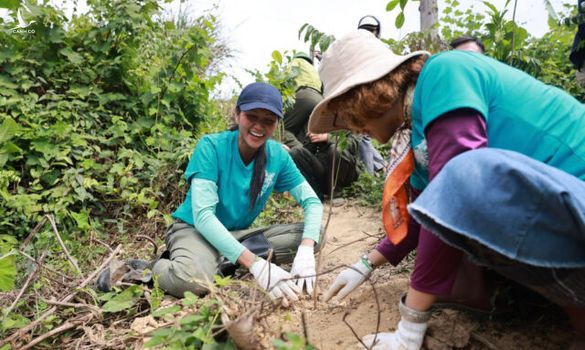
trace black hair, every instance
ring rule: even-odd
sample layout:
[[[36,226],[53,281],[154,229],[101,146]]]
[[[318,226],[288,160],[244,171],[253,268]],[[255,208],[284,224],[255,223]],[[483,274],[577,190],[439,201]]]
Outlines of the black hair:
[[[451,41],[449,45],[453,49],[465,43],[469,42],[473,42],[480,47],[482,53],[486,52],[485,51],[485,48],[482,42],[477,37],[473,36],[464,35],[456,38]]]
[[[359,20],[358,25],[358,29],[363,29],[371,32],[378,38],[380,38],[381,32],[381,24],[379,20],[374,16],[370,15],[366,15]],[[364,19],[366,19],[367,18],[371,18],[376,22],[375,26],[374,24],[361,24]]]
[[[248,192],[250,201],[249,209],[251,210],[255,205],[258,198],[261,192],[265,177],[266,158],[266,148],[265,150],[266,142],[257,150],[255,157],[255,162],[254,166],[253,173],[250,183],[250,188]],[[228,129],[234,131],[238,129],[238,125],[236,123]],[[236,114],[241,113],[240,109],[236,106]]]

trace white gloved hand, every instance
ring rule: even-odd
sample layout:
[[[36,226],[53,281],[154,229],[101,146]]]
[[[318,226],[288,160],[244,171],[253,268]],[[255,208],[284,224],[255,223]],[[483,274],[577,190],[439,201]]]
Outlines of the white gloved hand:
[[[290,273],[284,270],[278,266],[261,258],[258,258],[252,265],[249,270],[261,287],[268,291],[270,296],[273,298],[282,298],[295,301],[298,300],[297,294],[301,293],[301,291],[294,282]]]
[[[372,271],[370,267],[361,259],[349,268],[344,269],[336,278],[334,282],[327,291],[324,296],[324,301],[327,301],[336,295],[339,300],[343,299],[351,292],[360,285],[370,276]]]
[[[312,293],[316,274],[315,266],[314,247],[307,245],[300,245],[298,249],[292,265],[291,274],[294,277],[301,277],[296,280],[296,283],[302,293],[303,287],[305,284],[308,295]]]
[[[375,350],[419,350],[422,346],[430,315],[430,311],[423,312],[414,310],[409,308],[401,301],[399,307],[401,319],[395,332],[382,333],[378,333],[376,339],[376,345],[372,347],[375,334],[368,335],[362,338],[363,343],[369,348]]]

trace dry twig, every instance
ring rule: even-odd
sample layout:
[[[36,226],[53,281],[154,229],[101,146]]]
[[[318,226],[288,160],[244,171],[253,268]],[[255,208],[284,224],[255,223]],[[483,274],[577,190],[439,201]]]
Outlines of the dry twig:
[[[62,325],[36,338],[26,345],[19,349],[24,350],[32,348],[39,343],[46,339],[70,329],[78,326],[90,320],[94,315],[89,314],[84,316],[77,320],[69,321]]]
[[[153,247],[153,251],[152,255],[155,259],[157,256],[158,250],[158,246],[157,246],[155,241],[151,238],[145,235],[136,235],[135,237],[139,239],[143,239],[146,240],[152,244],[154,248]]]
[[[44,265],[42,267],[47,270],[69,280],[73,280],[73,278],[54,269],[48,266]],[[37,265],[41,265],[41,263],[34,258],[24,252],[25,251],[20,250],[19,253],[30,261],[35,263]],[[68,287],[69,286],[63,283],[64,282],[57,281],[57,282],[62,284]]]
[[[475,332],[472,332],[470,336],[473,339],[479,342],[486,347],[491,350],[498,350],[499,348],[488,340],[488,339],[481,335]]]
[[[113,252],[113,249],[106,243],[102,241],[101,240],[94,237],[91,237],[91,240],[95,241],[107,248],[110,252]]]
[[[329,255],[338,250],[346,247],[356,243],[364,241],[364,239],[363,238],[359,238],[355,240],[345,244],[339,246],[331,251],[326,254]]]
[[[95,312],[101,313],[101,309],[99,307],[92,305],[84,303],[77,303],[61,302],[53,300],[49,300],[42,298],[41,299],[42,301],[48,304],[52,305],[68,307],[79,308],[87,308]]]
[[[25,250],[23,249],[29,244],[32,239],[36,234],[41,227],[46,223],[47,219],[46,215],[33,229],[21,244],[21,250]]]
[[[27,333],[33,329],[41,322],[56,311],[58,307],[53,306],[45,312],[34,321],[26,326],[19,329],[7,338],[0,340],[0,348],[9,342],[13,342],[20,338]],[[87,286],[97,275],[101,271],[107,266],[122,249],[121,245],[118,245],[109,257],[95,270],[79,285],[78,289],[81,289]],[[61,299],[60,302],[67,302],[73,298],[77,291],[74,291]]]
[[[11,312],[18,302],[22,296],[24,292],[28,287],[33,278],[39,270],[42,263],[48,253],[48,250],[45,250],[42,254],[39,260],[39,264],[35,266],[35,267],[31,272],[28,277],[12,304],[7,309],[5,314],[7,315]]]
[[[80,276],[84,277],[84,276],[76,261],[74,260],[68,251],[59,233],[57,228],[56,223],[52,214],[46,214],[45,217],[47,217],[50,222],[51,225],[60,245],[68,259],[73,266],[77,271]]]
[[[333,199],[337,176],[334,173],[334,169],[336,154],[338,152],[333,152],[332,164],[330,193],[330,197],[328,215],[325,225],[323,229],[323,235],[321,239],[321,245],[320,247],[316,265],[316,271],[319,271],[321,267],[323,252],[326,245],[327,239],[327,230],[331,218],[333,213],[333,207],[332,203]],[[314,283],[313,298],[314,302],[313,306],[316,310],[317,306],[318,282],[319,275],[318,272]],[[338,150],[337,149],[339,138],[338,136],[334,145],[334,150]],[[340,167],[338,165],[338,172]]]

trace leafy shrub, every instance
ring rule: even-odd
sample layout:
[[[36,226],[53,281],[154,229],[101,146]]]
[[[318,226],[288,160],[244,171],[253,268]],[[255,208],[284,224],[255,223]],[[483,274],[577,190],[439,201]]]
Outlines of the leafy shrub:
[[[88,0],[89,12],[68,20],[62,11],[48,4],[29,5],[33,34],[7,31],[14,23],[0,23],[0,168],[0,230],[21,237],[46,213],[54,213],[57,221],[68,232],[85,232],[91,229],[101,229],[103,224],[116,224],[119,230],[126,230],[130,221],[139,216],[161,220],[183,196],[179,189],[182,184],[181,174],[197,139],[198,129],[219,128],[225,123],[219,116],[216,104],[209,101],[209,95],[223,75],[210,73],[209,68],[224,50],[216,40],[216,19],[210,14],[195,19],[192,26],[177,26],[173,21],[161,19],[159,4],[153,0],[138,1],[126,0]]]

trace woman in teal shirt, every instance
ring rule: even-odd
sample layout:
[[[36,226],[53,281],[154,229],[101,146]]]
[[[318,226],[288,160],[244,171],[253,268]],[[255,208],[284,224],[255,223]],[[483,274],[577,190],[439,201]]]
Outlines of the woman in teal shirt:
[[[245,87],[238,98],[235,118],[237,125],[232,130],[204,136],[198,143],[187,167],[185,175],[190,187],[184,201],[172,215],[176,220],[167,233],[166,244],[170,255],[169,259],[160,259],[153,265],[153,273],[158,276],[159,286],[170,294],[181,297],[186,290],[200,294],[207,291],[207,284],[213,281],[212,275],[219,273],[219,266],[224,257],[249,269],[259,285],[276,298],[282,297],[289,301],[295,300],[305,284],[308,293],[312,292],[315,275],[314,249],[318,249],[322,212],[322,205],[315,193],[302,176],[281,144],[270,139],[283,116],[281,94],[273,87],[264,83],[254,83]],[[290,192],[304,210],[304,224],[276,225],[267,228],[249,229],[256,217],[260,214],[273,190]],[[268,262],[245,247],[240,241],[258,234],[265,236],[273,250],[272,262]],[[276,265],[293,261],[290,273]],[[298,277],[295,283],[293,276]]]
[[[310,116],[309,131],[317,133],[346,129],[369,134],[381,143],[392,141],[391,157],[383,198],[383,222],[389,238],[349,269],[342,272],[327,294],[326,299],[337,293],[343,296],[362,282],[372,269],[385,262],[398,263],[410,250],[418,249],[407,295],[399,301],[400,320],[394,332],[371,335],[364,338],[366,344],[377,342],[373,349],[395,349],[418,350],[422,345],[433,303],[451,299],[489,307],[489,292],[482,288],[481,268],[475,266],[476,276],[466,275],[464,267],[470,264],[466,257],[538,292],[565,309],[577,332],[574,348],[584,349],[585,337],[585,157],[585,106],[564,91],[544,84],[525,73],[483,55],[471,52],[455,51],[440,53],[429,58],[427,52],[415,52],[404,56],[395,54],[383,43],[364,32],[356,31],[333,43],[323,57],[320,67],[320,75],[324,85],[324,98]],[[407,206],[409,197],[417,199]]]

